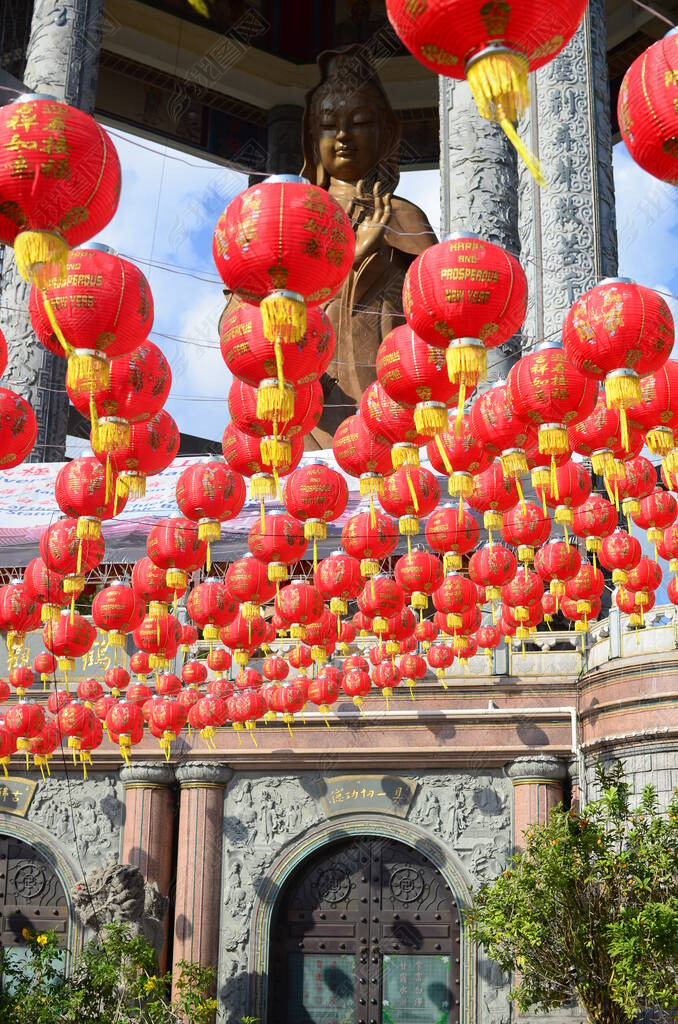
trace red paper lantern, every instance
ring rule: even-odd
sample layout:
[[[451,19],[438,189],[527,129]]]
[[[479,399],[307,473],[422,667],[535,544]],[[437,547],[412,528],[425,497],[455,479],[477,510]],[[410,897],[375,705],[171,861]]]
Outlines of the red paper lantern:
[[[360,495],[380,494],[383,490],[383,477],[388,476],[393,470],[390,444],[377,437],[367,427],[362,416],[358,413],[343,420],[334,434],[332,447],[337,463],[344,472],[360,480]]]
[[[266,625],[262,617],[246,619],[239,611],[236,616],[229,624],[221,629],[219,634],[221,642],[232,650],[235,662],[242,667],[248,663],[249,654],[255,650],[264,642],[266,633]]]
[[[593,493],[586,502],[574,510],[573,523],[573,532],[579,537],[586,538],[586,550],[593,553],[595,562],[596,553],[600,551],[604,538],[611,535],[617,527],[617,511],[614,505],[601,496]]]
[[[648,173],[671,184],[678,184],[678,123],[674,98],[675,82],[678,69],[678,41],[675,30],[670,30],[664,38],[654,43],[635,59],[624,75],[618,99],[618,121],[622,137],[633,160]]]
[[[202,629],[204,639],[212,642],[219,639],[221,629],[231,623],[238,616],[239,602],[236,597],[231,594],[227,585],[216,579],[208,579],[194,587],[188,596],[186,604],[188,614],[195,624]]]
[[[671,572],[678,572],[678,524],[674,523],[666,528],[663,532],[661,539],[657,543],[656,548],[660,557],[670,562],[670,568]]]
[[[514,578],[500,589],[503,604],[515,610],[518,621],[523,621],[529,618],[529,614],[521,615],[521,610],[526,612],[529,607],[540,602],[544,592],[544,584],[540,575],[532,571],[516,574]]]
[[[628,576],[625,586],[628,590],[634,591],[643,590],[657,590],[661,584],[663,575],[661,568],[657,562],[647,557],[642,557],[639,561],[637,565],[628,571]]]
[[[586,562],[582,562],[576,576],[568,580],[565,585],[565,598],[562,603],[563,613],[570,618],[575,618],[567,601],[576,602],[576,612],[578,616],[583,616],[581,620],[587,629],[588,617],[595,618],[600,611],[600,603],[599,599],[604,589],[604,578],[602,572],[598,569]]]
[[[504,514],[501,532],[505,541],[518,549],[518,560],[527,564],[533,561],[535,550],[545,543],[550,534],[551,526],[551,521],[544,513],[541,507],[532,502],[525,502],[517,505]]]
[[[43,628],[43,641],[47,649],[58,658],[58,668],[65,673],[75,670],[75,658],[84,656],[90,649],[96,638],[96,629],[89,621],[78,613],[64,610],[56,622],[48,621]]]
[[[502,526],[503,514],[515,506],[519,499],[515,479],[505,477],[500,463],[495,462],[486,470],[474,477],[472,491],[468,498],[468,503],[475,511],[482,512],[484,516],[484,527],[490,531],[490,537],[492,529],[498,529]]]
[[[4,729],[14,741],[15,749],[26,753],[26,765],[28,769],[28,757],[30,749],[30,740],[41,733],[46,724],[44,708],[38,704],[22,700],[18,704],[8,707],[4,715]]]
[[[98,539],[101,535],[101,521],[112,517],[125,508],[126,498],[116,502],[112,489],[107,486],[106,471],[103,465],[93,456],[82,456],[67,463],[59,470],[55,482],[55,494],[58,506],[66,517],[77,518],[77,537],[84,540]]]
[[[461,418],[458,430],[456,424],[450,415],[447,430],[439,435],[427,445],[427,454],[434,469],[439,472],[448,476],[448,488],[450,496],[468,497],[473,491],[473,476],[488,468],[494,457],[471,431],[468,417]]]
[[[563,327],[563,340],[566,356],[582,373],[595,380],[604,381],[607,404],[621,412],[622,444],[628,448],[626,436],[626,410],[642,400],[640,378],[658,370],[670,356],[674,341],[674,326],[670,310],[664,299],[655,291],[626,279],[607,279],[580,297],[571,307]]]
[[[64,590],[68,595],[79,594],[84,585],[84,573],[92,570],[101,562],[105,551],[105,545],[102,538],[78,538],[78,520],[65,518],[52,523],[43,533],[40,542],[40,556],[50,572],[55,572],[64,576]]]
[[[187,709],[171,697],[167,697],[154,702],[149,719],[149,731],[159,740],[159,744],[164,753],[167,760],[169,760],[171,751],[171,745],[185,726],[187,719]]]
[[[41,651],[33,660],[33,672],[40,674],[41,681],[45,684],[51,676],[55,673],[57,666],[56,660],[51,652],[45,651]]]
[[[408,536],[419,533],[419,519],[427,516],[434,510],[440,498],[440,488],[436,479],[430,471],[422,467],[403,465],[385,480],[383,494],[379,496],[380,504],[389,515],[397,518],[400,532]]]
[[[58,273],[40,289],[32,288],[29,304],[32,325],[37,336],[50,351],[68,358],[67,385],[77,392],[98,391],[107,387],[110,375],[110,358],[130,353],[145,340],[153,324],[153,299],[147,280],[136,265],[122,258],[112,248],[97,243],[90,248],[71,250],[68,255],[65,278]],[[96,423],[96,407],[93,407],[92,423]]]
[[[438,74],[468,81],[481,117],[499,123],[539,182],[544,183],[538,164],[518,138],[514,124],[529,105],[528,74],[552,60],[572,38],[585,12],[586,0],[573,0],[552,4],[547,9],[536,0],[521,0],[521,4],[493,3],[479,5],[468,0],[427,0],[423,5],[406,0],[386,0],[388,17],[401,40],[418,61]],[[469,277],[477,287],[487,279],[480,277]]]
[[[258,560],[267,564],[269,581],[279,582],[287,579],[289,566],[304,557],[308,544],[301,524],[291,515],[285,512],[274,512],[266,514],[261,522],[257,520],[249,530],[248,543],[251,554]]]
[[[445,505],[436,509],[428,519],[425,530],[426,541],[433,550],[444,555],[444,571],[460,570],[462,566],[462,556],[475,548],[479,540],[480,530],[474,517],[467,511],[460,511],[457,506]]]
[[[0,190],[5,204],[0,215],[0,242],[14,246],[18,269],[25,280],[35,280],[41,285],[65,269],[69,248],[80,244],[103,229],[117,209],[121,183],[120,163],[110,137],[94,118],[74,107],[51,98],[23,94],[0,110],[0,132],[5,158],[0,169]]]
[[[388,709],[388,699],[392,694],[393,690],[402,680],[402,673],[399,667],[389,660],[385,660],[373,669],[371,676],[373,684],[381,690],[382,694],[386,699]]]
[[[348,611],[348,602],[356,599],[362,589],[363,581],[360,569],[360,563],[358,559],[341,551],[336,551],[319,562],[314,575],[314,585],[324,599],[330,601],[330,611],[336,615],[346,615]]]
[[[35,681],[33,672],[28,666],[13,666],[9,672],[9,683],[16,691],[18,696],[23,696],[27,690],[31,688]]]
[[[174,616],[169,615],[159,618],[154,618],[149,613],[133,633],[133,638],[135,645],[149,656],[148,662],[151,669],[166,668],[176,654],[177,645],[178,623]]]
[[[591,459],[594,473],[606,477],[612,475],[614,464],[614,451],[620,443],[621,435],[620,415],[618,411],[608,407],[604,393],[600,392],[595,407],[588,417],[581,421],[568,427],[568,442],[572,451]]]
[[[41,618],[43,622],[52,619],[58,618],[61,610],[69,601],[69,595],[66,591],[64,576],[49,569],[42,558],[34,558],[28,564],[24,572],[23,580],[26,592],[30,598],[41,605]]]
[[[326,524],[339,518],[345,510],[348,502],[348,487],[343,476],[322,462],[318,461],[299,467],[290,474],[286,481],[283,495],[287,511],[293,516],[304,523],[304,536],[308,539],[323,539],[327,536]]]
[[[502,640],[502,635],[500,631],[496,626],[490,625],[486,625],[479,627],[475,634],[475,637],[478,647],[488,651],[496,649],[500,644]]]
[[[534,558],[535,569],[544,582],[548,583],[550,592],[556,600],[556,613],[558,610],[558,601],[565,593],[565,582],[575,577],[581,566],[581,557],[576,547],[561,539],[554,539],[540,547]]]
[[[257,618],[261,612],[261,605],[268,603],[273,597],[276,591],[275,583],[271,582],[268,577],[268,565],[249,554],[230,564],[225,576],[225,583],[232,596],[241,606],[241,611],[245,618]]]
[[[203,661],[193,660],[183,664],[181,671],[181,676],[184,683],[194,687],[198,686],[207,681],[208,672],[206,664]]]
[[[675,447],[674,431],[678,428],[678,362],[670,359],[655,372],[641,379],[641,401],[627,409],[627,417],[630,423],[645,433],[648,446],[653,454],[668,455]]]
[[[520,493],[520,477],[526,474],[529,468],[525,452],[528,436],[528,425],[526,420],[517,415],[512,403],[511,396],[507,385],[498,385],[489,389],[477,398],[472,405],[469,417],[470,428],[475,437],[491,455],[501,458],[502,469],[505,477],[515,479]]]
[[[246,487],[242,476],[221,462],[214,460],[192,462],[181,474],[176,485],[176,500],[182,515],[186,518],[198,524],[198,539],[207,542],[208,573],[210,569],[210,544],[221,539],[221,523],[235,519],[243,508],[246,497]]]
[[[132,747],[142,741],[144,729],[144,719],[141,707],[128,701],[119,701],[109,709],[105,721],[105,725],[112,742],[118,743],[121,755],[129,766],[129,757]]]
[[[209,669],[215,672],[218,676],[230,670],[232,658],[230,653],[222,648],[213,647],[208,654],[207,661],[207,665]]]
[[[280,589],[276,596],[275,605],[276,610],[284,623],[290,627],[290,635],[296,639],[304,639],[306,626],[318,620],[322,614],[324,607],[322,597],[315,587],[301,582],[294,582]]]
[[[542,454],[554,456],[569,452],[568,427],[586,419],[593,411],[596,404],[598,388],[595,382],[576,369],[567,359],[561,344],[553,342],[547,342],[540,345],[532,352],[522,356],[509,372],[506,385],[515,415],[539,427],[539,449]]]
[[[379,572],[379,562],[393,553],[397,547],[398,533],[392,519],[376,508],[373,516],[370,511],[358,512],[350,517],[342,529],[341,542],[346,553],[360,560],[360,568],[362,576],[373,576]]]
[[[140,606],[133,589],[119,581],[114,581],[111,585],[100,591],[94,598],[92,604],[92,617],[95,624],[102,631],[106,632],[109,644],[115,647],[125,647],[126,634],[139,624],[135,621],[141,611],[143,616],[144,608]]]
[[[214,234],[213,255],[217,269],[227,287],[241,299],[261,306],[264,334],[277,349],[297,343],[306,330],[306,305],[318,305],[326,302],[337,292],[350,270],[354,259],[355,239],[350,220],[330,193],[292,174],[271,177],[239,194],[229,204],[217,223]]]
[[[449,647],[443,644],[433,644],[428,650],[426,656],[429,665],[433,670],[445,689],[447,689],[444,679],[446,673],[446,669],[450,668],[454,661],[454,651]]]
[[[114,696],[119,696],[120,693],[127,690],[131,678],[129,672],[125,669],[118,666],[107,668],[104,674],[104,681],[111,691]],[[133,661],[139,657],[135,654],[130,660],[130,664],[136,672],[140,672],[139,664],[132,665]],[[148,656],[144,652],[144,656],[148,661]]]
[[[445,627],[449,630],[456,630],[464,627],[463,615],[475,608],[477,601],[477,592],[474,582],[458,574],[452,574],[445,577],[441,586],[433,593],[433,603],[437,611],[447,616]]]
[[[5,631],[8,650],[11,660],[15,648],[23,643],[25,634],[39,627],[40,619],[39,607],[31,596],[23,583],[16,581],[0,587],[0,630]]]
[[[0,469],[11,469],[23,462],[33,449],[37,435],[37,419],[31,407],[25,399],[13,391],[0,387]]]
[[[226,461],[232,470],[252,479],[251,488],[253,497],[275,496],[276,491],[273,460],[267,447],[267,459],[262,453],[260,439],[238,429],[231,421],[226,427],[222,439],[222,450]],[[298,433],[289,439],[289,452],[278,451],[275,464],[275,472],[282,476],[294,469],[300,462],[304,449],[304,436]],[[289,455],[289,460],[281,459],[281,454]]]
[[[419,465],[419,448],[427,443],[427,437],[418,433],[414,420],[414,412],[391,399],[378,381],[374,381],[365,389],[360,404],[360,413],[369,431],[381,442],[392,446],[392,467],[397,468],[404,463]]]
[[[475,584],[485,586],[485,598],[490,601],[498,600],[501,596],[501,587],[514,578],[517,568],[517,561],[515,556],[509,549],[498,543],[484,545],[470,557],[468,570],[470,578]]]
[[[142,602],[148,602],[148,613],[151,618],[160,618],[167,616],[167,606],[173,598],[175,590],[167,585],[166,578],[166,570],[156,565],[147,555],[135,562],[132,572],[131,585],[138,600]],[[180,596],[184,593],[186,588],[175,592]]]
[[[448,420],[447,407],[459,394],[459,384],[451,382],[444,372],[445,358],[442,350],[429,345],[408,326],[402,325],[392,330],[381,343],[376,356],[376,369],[379,382],[390,398],[403,406],[414,409],[414,425],[420,434],[431,437],[446,430]]]
[[[547,487],[538,488],[537,492],[544,503],[555,510],[554,517],[555,522],[566,527],[572,525],[574,520],[574,509],[583,505],[591,497],[592,483],[590,474],[583,465],[570,460],[555,469],[552,480]]]
[[[357,599],[359,609],[372,620],[372,628],[375,633],[386,633],[388,626],[387,620],[400,612],[404,604],[404,595],[403,588],[394,580],[383,574],[378,574],[367,581],[361,593]]]
[[[174,517],[163,520],[152,527],[148,535],[146,544],[148,556],[156,566],[166,570],[166,583],[173,591],[186,590],[188,573],[198,570],[205,560],[206,544],[199,539],[197,525],[188,519]]]
[[[413,608],[423,610],[428,607],[428,597],[443,583],[443,565],[438,557],[423,548],[415,548],[410,552],[402,556],[397,560],[394,571],[395,579],[402,589],[411,594],[410,603]]]
[[[644,621],[644,613],[652,609],[655,603],[655,594],[651,591],[633,591],[621,587],[616,593],[615,598],[616,603],[621,612],[630,615],[629,624],[632,627],[641,625]]]
[[[117,474],[115,489],[115,508],[120,512],[128,496],[137,497],[145,496],[147,478],[160,473],[172,463],[178,451],[180,441],[178,429],[173,417],[163,408],[152,418],[133,424],[130,429],[129,443],[112,450],[108,455],[99,452],[96,457],[105,465],[108,458],[112,470]]]
[[[522,326],[527,306],[527,281],[519,262],[505,250],[469,232],[452,235],[445,241],[426,248],[410,265],[403,285],[403,308],[410,327],[430,345],[446,348],[449,379],[460,385],[458,408],[460,416],[467,393],[487,376],[487,351],[507,341]]]
[[[678,503],[671,493],[657,488],[648,495],[640,499],[638,511],[632,515],[634,523],[642,529],[646,530],[650,542],[656,544],[661,538],[663,531],[674,523],[678,514]]]

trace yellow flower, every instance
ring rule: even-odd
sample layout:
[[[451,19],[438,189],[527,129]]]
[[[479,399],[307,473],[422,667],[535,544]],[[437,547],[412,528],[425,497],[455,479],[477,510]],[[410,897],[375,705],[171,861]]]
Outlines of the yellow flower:
[[[40,946],[44,946],[48,943],[48,938],[46,934],[42,933],[38,935],[36,941]]]
[[[25,940],[29,940],[31,938],[32,934],[30,930],[28,928],[24,927],[22,930],[22,936]]]
[[[157,979],[155,976],[151,976],[146,980],[145,985],[145,990],[148,992],[152,991],[156,985]]]

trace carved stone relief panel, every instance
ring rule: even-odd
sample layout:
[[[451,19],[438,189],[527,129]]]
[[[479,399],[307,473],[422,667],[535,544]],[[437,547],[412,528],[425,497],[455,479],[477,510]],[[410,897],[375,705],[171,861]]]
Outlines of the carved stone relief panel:
[[[76,869],[81,865],[84,871],[119,859],[122,819],[122,785],[114,775],[91,774],[86,782],[75,773],[70,774],[68,780],[62,775],[53,773],[51,777],[39,782],[26,816],[31,823],[42,826],[59,845]]]

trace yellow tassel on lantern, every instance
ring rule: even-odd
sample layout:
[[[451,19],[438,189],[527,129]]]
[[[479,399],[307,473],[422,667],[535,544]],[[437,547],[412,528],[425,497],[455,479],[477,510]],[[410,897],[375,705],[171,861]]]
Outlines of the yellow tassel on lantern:
[[[332,597],[330,601],[330,609],[331,613],[339,616],[348,614],[348,601],[345,599],[336,597]],[[338,628],[339,630],[339,623]]]
[[[116,483],[116,492],[119,492],[121,497],[141,498],[146,496],[146,475],[136,472],[128,471],[118,477]]]
[[[517,480],[522,476],[527,474],[529,470],[527,459],[524,450],[519,448],[505,450],[501,455],[501,462],[504,478]]]
[[[272,562],[268,564],[267,573],[268,580],[278,584],[288,579],[288,567],[285,563],[279,562]]]
[[[398,442],[391,448],[391,458],[394,469],[400,468],[400,466],[408,464],[414,466],[419,466],[419,449],[413,444],[409,442]]]
[[[594,473],[605,478],[614,478],[615,459],[612,451],[608,449],[601,449],[592,453],[591,460]]]
[[[509,139],[536,181],[542,188],[546,185],[539,161],[528,149],[518,135],[514,125],[529,106],[529,61],[524,55],[507,49],[499,44],[491,44],[466,64],[466,77],[471,89],[480,115],[487,120],[498,123]]]
[[[256,417],[260,420],[275,420],[284,423],[292,418],[294,411],[294,390],[291,384],[281,383],[277,378],[266,378],[260,382],[257,390],[256,409]]]
[[[14,251],[17,268],[24,281],[43,289],[62,282],[66,274],[69,245],[56,231],[40,230],[27,230],[19,233],[14,240]]]
[[[410,537],[419,534],[419,519],[415,516],[404,515],[398,519],[399,531],[401,535]]]
[[[464,337],[452,341],[446,351],[446,359],[449,379],[453,383],[457,383],[471,389],[475,388],[479,382],[487,378],[487,350],[480,338]],[[463,400],[461,406],[463,412]]]
[[[445,575],[455,572],[460,571],[463,563],[462,556],[453,552],[446,552],[443,557],[443,566]]]
[[[447,409],[444,403],[432,401],[418,403],[415,407],[414,414],[415,426],[419,434],[428,437],[434,437],[446,430],[448,424]]]
[[[171,589],[175,591],[180,590],[185,590],[188,582],[186,572],[176,567],[171,567],[166,570],[166,585]]]
[[[260,305],[264,335],[273,344],[295,344],[302,339],[306,331],[306,306],[302,294],[287,290],[278,290],[263,299]]]
[[[94,349],[74,349],[69,356],[66,381],[69,388],[79,391],[97,391],[108,387],[110,375],[110,362],[104,354]]]
[[[635,371],[628,369],[619,369],[608,374],[604,382],[606,401],[608,407],[620,412],[621,438],[622,445],[625,451],[629,451],[628,424],[625,410],[642,400],[642,392],[640,380]]]
[[[130,423],[124,419],[116,417],[106,417],[97,419],[97,440],[95,444],[93,439],[93,446],[97,452],[110,452],[129,445],[131,432]]]
[[[674,436],[673,432],[669,427],[663,426],[659,426],[648,431],[646,435],[646,442],[652,453],[656,455],[665,456],[674,449]]]
[[[555,523],[565,526],[571,526],[574,521],[574,514],[572,509],[564,505],[560,505],[555,509],[554,518]]]
[[[77,521],[76,536],[81,540],[98,540],[101,536],[101,522],[97,517],[87,516],[80,516]]]
[[[473,493],[473,478],[471,474],[463,471],[457,471],[448,477],[448,492],[451,497],[460,497],[460,509],[462,506],[463,498],[467,498]]]
[[[360,495],[363,497],[375,495],[382,495],[384,492],[384,478],[380,474],[374,473],[364,473],[360,475],[359,483]]]
[[[379,561],[372,558],[363,558],[360,562],[360,568],[361,576],[366,577],[377,575],[379,572]]]
[[[279,468],[284,468],[290,465],[292,455],[291,442],[285,438],[274,435],[261,438],[260,443],[260,454],[263,462]]]
[[[567,431],[566,427],[559,423],[547,423],[540,426],[538,432],[538,436],[539,450],[541,454],[553,456],[568,453],[570,449]]]

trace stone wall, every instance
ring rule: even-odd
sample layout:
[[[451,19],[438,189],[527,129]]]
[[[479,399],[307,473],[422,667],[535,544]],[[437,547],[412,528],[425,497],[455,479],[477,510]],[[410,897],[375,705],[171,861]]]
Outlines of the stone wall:
[[[223,831],[224,835],[219,970],[219,992],[227,1021],[238,1022],[242,1014],[258,1014],[265,1003],[267,930],[276,896],[280,892],[280,865],[302,839],[305,843],[304,855],[314,852],[314,835],[318,833],[317,846],[328,840],[319,835],[329,822],[319,795],[327,781],[323,774],[310,771],[294,774],[236,773],[226,790]],[[423,850],[429,839],[432,857],[449,858],[458,881],[457,893],[469,890],[500,872],[512,848],[512,787],[503,771],[458,772],[406,772],[417,788],[404,819],[387,813],[343,815],[343,835],[352,822],[366,835],[372,828],[383,834],[411,842]],[[488,1024],[505,1024],[509,1021],[508,986],[500,973],[481,957],[473,978],[467,978],[468,1018]]]
[[[607,769],[617,760],[622,762],[628,781],[639,800],[644,787],[648,785],[655,786],[661,806],[666,807],[674,791],[678,786],[678,742],[673,742],[639,743],[634,745],[606,748],[599,753],[600,759]],[[601,793],[595,775],[595,767],[599,756],[587,756],[586,763],[587,791],[589,799],[594,799]]]

